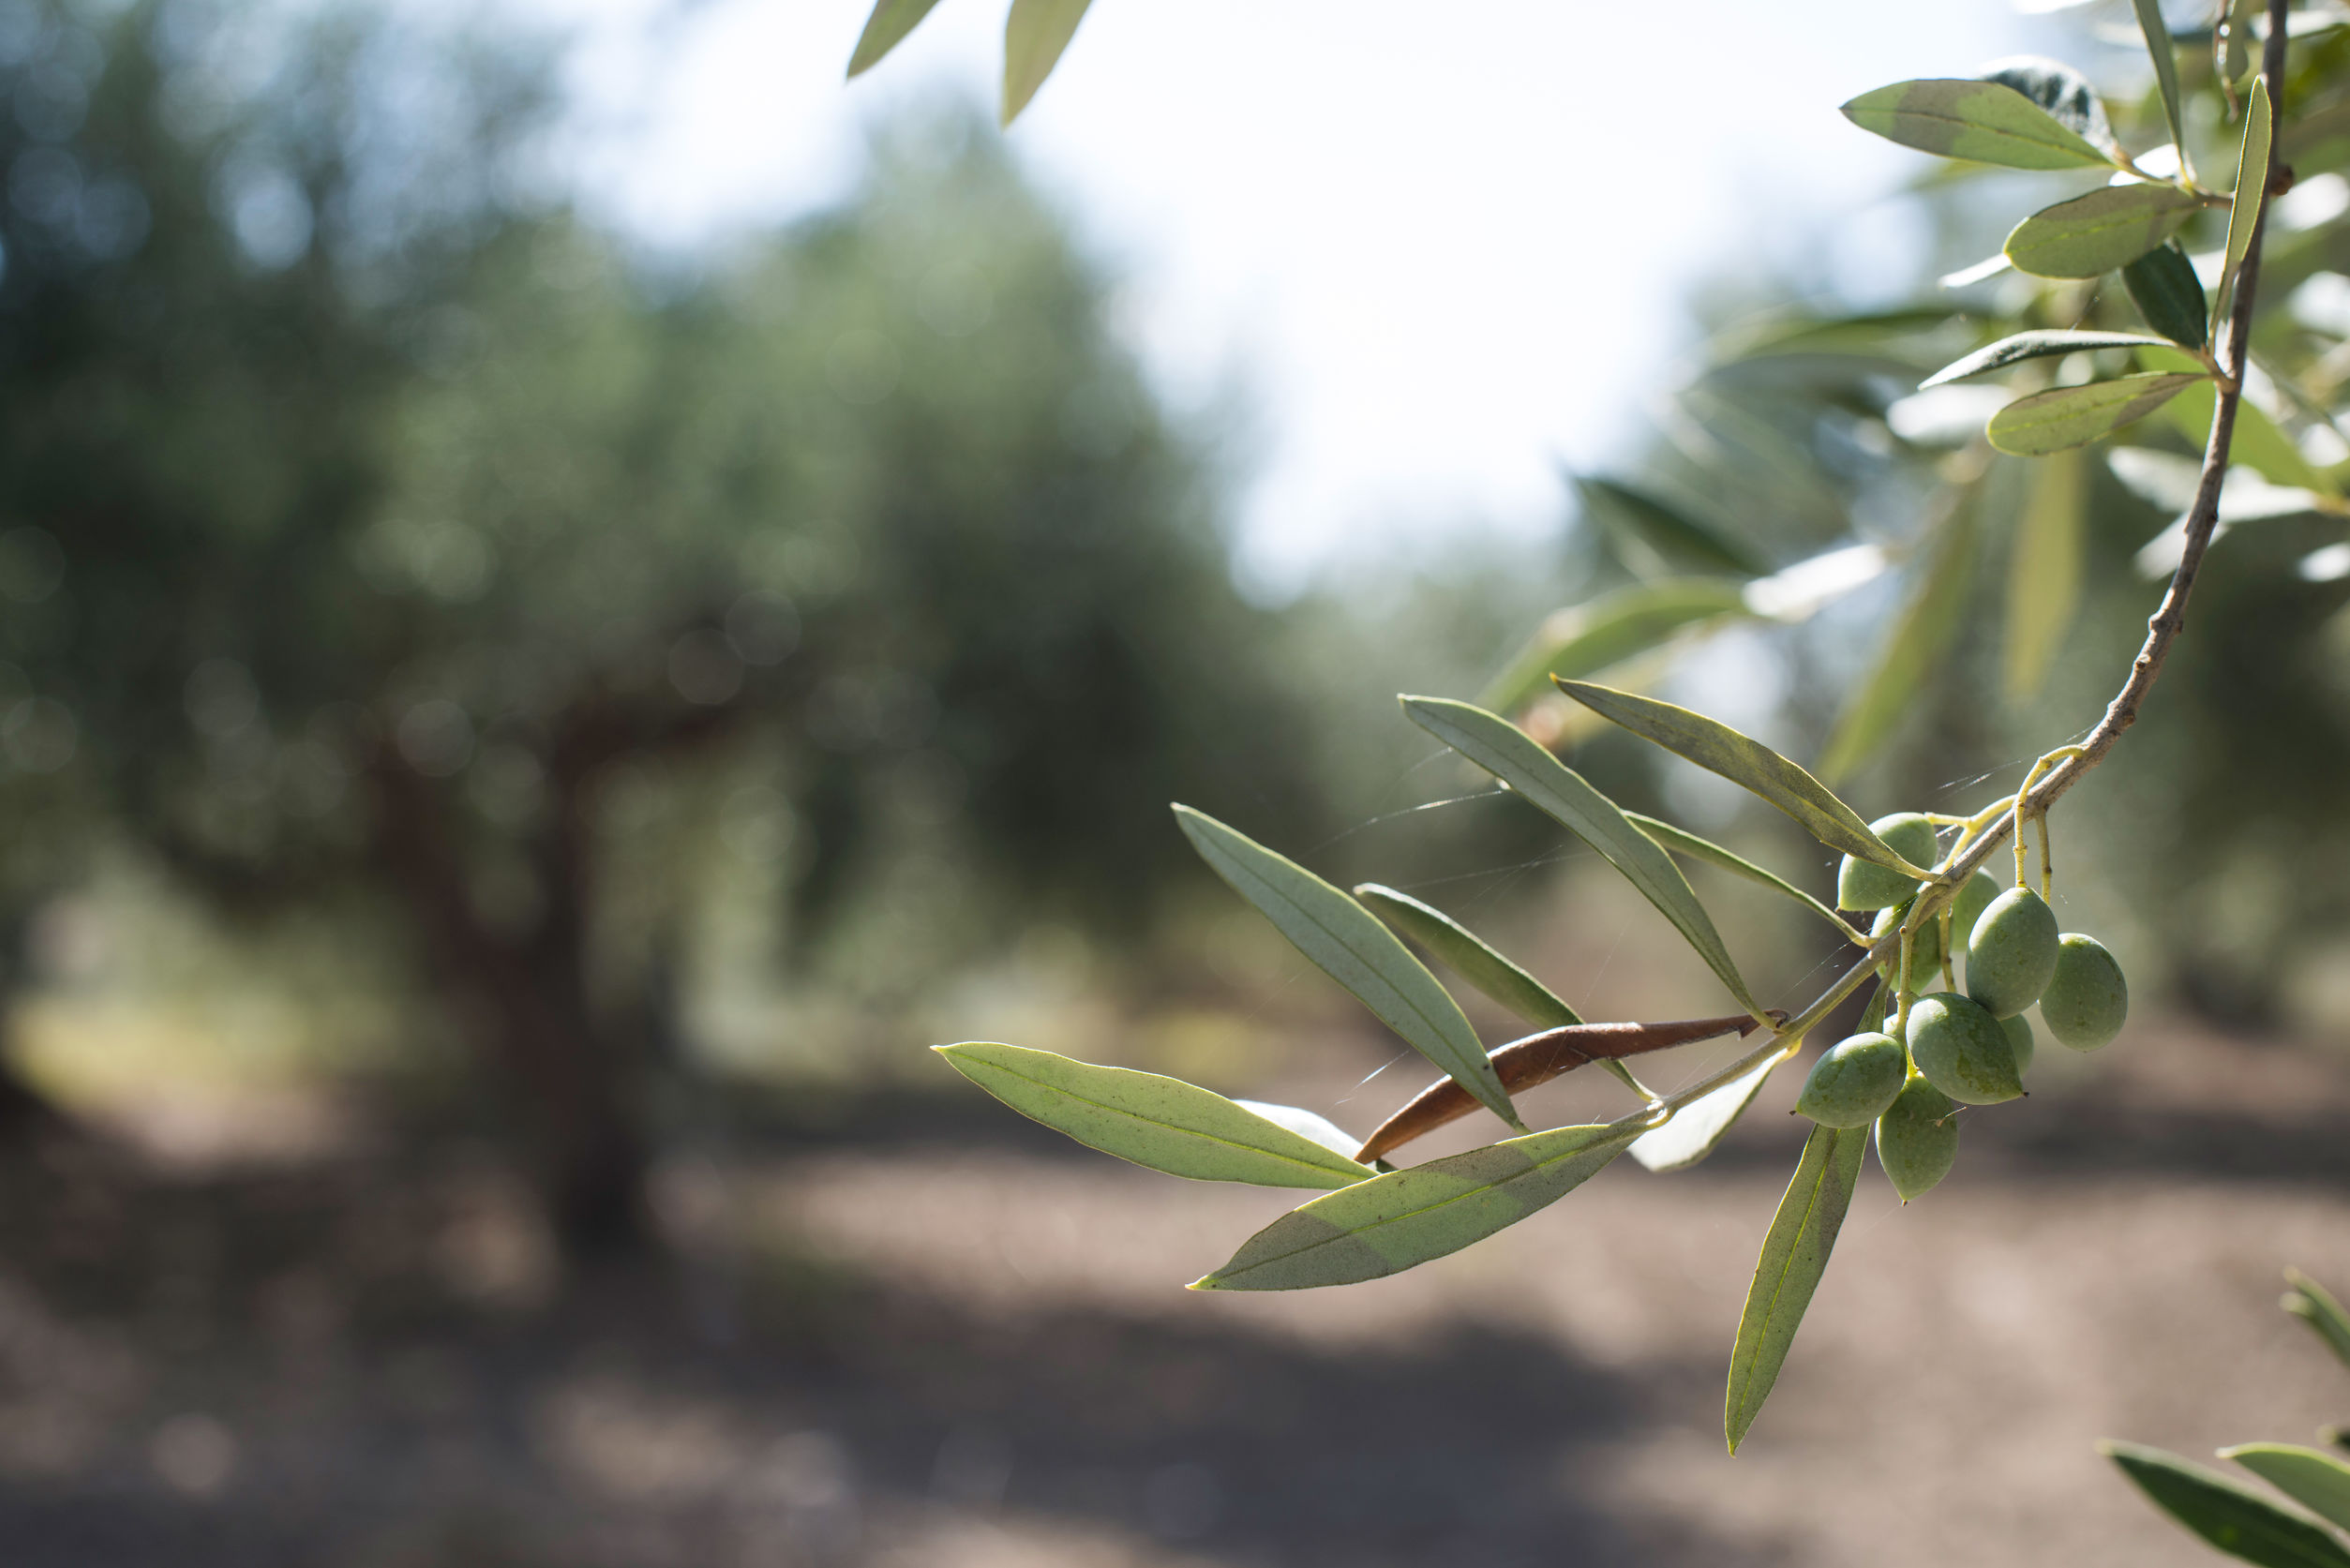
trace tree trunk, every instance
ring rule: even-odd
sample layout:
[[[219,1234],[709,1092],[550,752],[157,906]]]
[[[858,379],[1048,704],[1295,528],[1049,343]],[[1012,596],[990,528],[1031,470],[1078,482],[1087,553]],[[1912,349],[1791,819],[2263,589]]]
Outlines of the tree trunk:
[[[12,1065],[0,1060],[0,1140],[15,1141],[33,1134],[66,1129],[70,1124],[44,1095],[29,1083]]]
[[[487,928],[474,907],[458,846],[436,787],[391,758],[375,769],[378,852],[403,894],[442,982],[477,1005],[487,1027],[483,1044],[488,1066],[513,1103],[551,1225],[567,1254],[576,1259],[637,1248],[651,1239],[645,1187],[651,1155],[634,1075],[636,1054],[594,1016],[587,992],[584,826],[576,820],[572,791],[556,791],[555,824],[535,846],[545,910],[533,928],[517,938]]]

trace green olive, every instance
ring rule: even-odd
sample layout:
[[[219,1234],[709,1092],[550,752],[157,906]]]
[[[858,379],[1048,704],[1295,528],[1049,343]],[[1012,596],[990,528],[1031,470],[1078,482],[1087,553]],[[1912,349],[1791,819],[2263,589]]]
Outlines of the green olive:
[[[1968,994],[2000,1019],[2021,1012],[2039,998],[2053,976],[2058,954],[2058,931],[2054,914],[2040,895],[2025,888],[2014,888],[1999,895],[1986,907],[1971,931],[1967,948],[1966,988]]]
[[[1953,952],[1962,951],[1983,912],[2003,890],[2002,883],[1986,871],[1978,869],[1957,891],[1950,906],[1952,917],[1952,944]]]
[[[1915,893],[1918,882],[1886,867],[1847,856],[1840,862],[1838,879],[1838,907],[1853,910],[1879,909],[1902,903]],[[1930,867],[1938,857],[1935,829],[1925,816],[1911,812],[1886,816],[1871,824],[1871,830],[1902,857],[1917,866]]]
[[[1814,1064],[1795,1108],[1798,1113],[1823,1126],[1840,1128],[1863,1127],[1884,1113],[1900,1092],[1908,1072],[1906,1053],[1900,1042],[1882,1033],[1862,1033],[1848,1038],[1827,1050]]]
[[[2028,1020],[2020,1013],[2000,1021],[2000,1024],[2009,1040],[2019,1080],[2028,1070],[2034,1055],[2036,1045],[2034,1035]]]
[[[2126,979],[2113,955],[2093,938],[2077,933],[2061,935],[2054,973],[2039,1000],[2043,1022],[2057,1041],[2075,1051],[2093,1051],[2110,1042],[2120,1030],[2129,1010]]]
[[[1879,1161],[1905,1204],[1931,1189],[1946,1176],[1954,1160],[1958,1138],[1956,1108],[1950,1098],[1923,1079],[1911,1079],[1878,1121],[1876,1137]]]
[[[1939,920],[1938,917],[1925,922],[1912,933],[1910,961],[1907,975],[1907,983],[1900,988],[1913,993],[1922,993],[1934,986],[1938,978],[1942,959]],[[1879,911],[1870,932],[1872,943],[1895,930],[1910,906],[1908,902]],[[1883,967],[1890,974],[1898,956]]]
[[[1978,1105],[1997,1103],[2016,1098],[2023,1093],[2013,1048],[1997,1017],[1968,997],[1939,992],[1912,1003],[1908,1019],[1908,1044],[1919,1072],[1936,1087],[1960,1102]]]

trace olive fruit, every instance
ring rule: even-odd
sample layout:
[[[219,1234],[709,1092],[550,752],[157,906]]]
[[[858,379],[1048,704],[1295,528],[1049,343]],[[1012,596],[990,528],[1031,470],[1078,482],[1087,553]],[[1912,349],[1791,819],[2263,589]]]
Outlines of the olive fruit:
[[[2028,1021],[2020,1013],[2000,1021],[2000,1024],[2009,1040],[2019,1080],[2029,1068],[2035,1051],[2036,1041]]]
[[[1918,882],[1884,866],[1846,856],[1839,864],[1837,903],[1840,907],[1852,910],[1878,909],[1903,903],[1917,889]],[[1902,857],[1917,866],[1931,867],[1936,858],[1937,840],[1933,825],[1922,814],[1908,813],[1886,816],[1871,824],[1871,830]]]
[[[1876,1138],[1879,1162],[1905,1203],[1925,1193],[1946,1176],[1954,1160],[1959,1135],[1953,1101],[1923,1079],[1911,1079],[1878,1121]]]
[[[1794,1110],[1820,1125],[1839,1128],[1864,1127],[1888,1109],[1901,1090],[1908,1069],[1903,1045],[1885,1033],[1863,1033],[1850,1036],[1824,1052],[1813,1066]]]
[[[2013,1049],[1998,1020],[1976,1002],[1954,993],[1938,993],[1912,1003],[1908,1019],[1908,1046],[1921,1074],[1936,1087],[1960,1102],[1978,1105],[1997,1103],[2017,1098],[2022,1092]]]
[[[2054,973],[2058,953],[2058,932],[2055,916],[2041,896],[2026,888],[2013,888],[1994,899],[1978,918],[1969,935],[1967,948],[1966,988],[1968,994],[2000,1019],[2021,1012],[2040,997]]]
[[[1987,871],[1978,869],[1957,891],[1950,906],[1952,918],[1951,940],[1953,953],[1963,949],[1982,913],[2002,891],[2002,884]]]
[[[2039,999],[2043,1022],[2057,1041],[2075,1051],[2093,1051],[2110,1042],[2120,1030],[2128,1012],[2127,982],[2117,962],[2100,943],[2081,933],[2061,935],[2054,973]]]
[[[1926,921],[1912,933],[1910,958],[1905,983],[1896,989],[1915,993],[1923,992],[1934,985],[1938,977],[1942,960],[1939,921],[1938,918]],[[1869,933],[1873,944],[1896,929],[1910,905],[1905,903],[1880,911]],[[1890,973],[1898,963],[1898,954],[1885,965],[1884,972]]]

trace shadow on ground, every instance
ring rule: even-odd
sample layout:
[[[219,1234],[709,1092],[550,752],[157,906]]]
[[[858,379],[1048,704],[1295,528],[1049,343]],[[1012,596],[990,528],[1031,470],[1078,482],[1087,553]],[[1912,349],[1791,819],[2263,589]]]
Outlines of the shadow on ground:
[[[1450,1329],[1409,1349],[1325,1354],[1225,1324],[1198,1329],[1086,1308],[1005,1316],[964,1311],[943,1293],[888,1286],[771,1250],[725,1268],[674,1262],[607,1266],[556,1291],[515,1192],[481,1161],[397,1170],[362,1166],[165,1185],[103,1150],[59,1146],[9,1159],[0,1230],[0,1534],[10,1568],[337,1564],[672,1564],[1029,1561],[1385,1566],[1774,1561],[1752,1545],[1659,1532],[1577,1482],[1582,1457],[1635,1432],[1654,1395],[1577,1361],[1551,1340],[1478,1327]]]

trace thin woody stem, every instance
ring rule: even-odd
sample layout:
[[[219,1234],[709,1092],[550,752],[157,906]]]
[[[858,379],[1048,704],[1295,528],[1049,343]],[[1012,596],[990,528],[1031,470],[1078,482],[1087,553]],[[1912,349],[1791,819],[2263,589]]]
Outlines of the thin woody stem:
[[[1774,1055],[1791,1054],[1804,1034],[1862,985],[1875,968],[1904,953],[1910,930],[1945,907],[1965,880],[1995,852],[2022,821],[2043,814],[2101,763],[2133,724],[2185,622],[2186,608],[2218,521],[2218,506],[2244,381],[2267,216],[2265,202],[2238,275],[2219,355],[2224,366],[2194,500],[2188,513],[2181,557],[2122,687],[2085,741],[2017,794],[1969,843],[1967,834],[1918,896],[1908,918],[1879,939],[1819,998],[1778,1029],[1772,1039],[1698,1083],[1611,1126],[1624,1129],[1661,1125],[1682,1107],[1747,1073]],[[2270,0],[2262,67],[2274,126],[2283,116],[2288,0]],[[2275,172],[2273,134],[2268,168],[2238,172],[2238,182],[2254,178],[2266,191]]]

